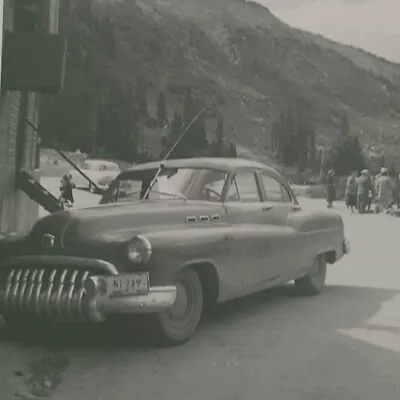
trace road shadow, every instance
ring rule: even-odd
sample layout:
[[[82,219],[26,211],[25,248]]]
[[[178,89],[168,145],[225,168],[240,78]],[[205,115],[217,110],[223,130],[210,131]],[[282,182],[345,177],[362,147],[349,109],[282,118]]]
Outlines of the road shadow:
[[[255,323],[266,318],[273,320],[279,315],[279,321],[283,322],[287,319],[300,318],[303,314],[311,327],[315,324],[324,325],[326,329],[343,329],[360,325],[378,311],[382,303],[395,296],[399,292],[389,290],[343,286],[327,286],[319,296],[301,297],[293,285],[288,284],[240,299],[216,306],[205,314],[199,328],[199,334],[191,340],[201,340],[202,333],[213,333],[228,325],[233,331],[237,327]],[[146,319],[146,315],[129,319],[123,318],[115,318],[104,324],[63,324],[32,327],[29,331],[8,330],[6,325],[0,328],[0,342],[43,347],[48,350],[60,350],[68,348],[127,348],[134,349],[154,347],[155,339],[149,331],[143,329]],[[273,330],[279,330],[279,325],[274,324]]]

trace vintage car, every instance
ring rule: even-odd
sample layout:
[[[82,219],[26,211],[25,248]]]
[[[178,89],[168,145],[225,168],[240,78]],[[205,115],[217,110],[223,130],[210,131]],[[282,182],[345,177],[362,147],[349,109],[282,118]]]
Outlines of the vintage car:
[[[107,189],[110,184],[118,175],[121,171],[117,163],[111,161],[99,159],[89,159],[84,162],[80,168],[85,175],[88,176],[95,185],[91,184],[85,177],[76,170],[72,168],[69,172],[69,175],[71,175],[76,188],[83,189],[87,189],[93,193],[100,192],[100,193]]]
[[[89,208],[60,211],[40,219],[26,236],[8,243],[0,242],[0,312],[11,325],[21,321],[75,321],[102,322],[113,316],[130,318],[136,314],[146,314],[138,319],[148,327],[152,337],[168,345],[183,343],[195,333],[204,310],[222,302],[248,295],[293,280],[299,291],[306,295],[317,295],[324,287],[327,265],[338,261],[349,251],[340,214],[330,211],[309,211],[301,207],[286,180],[274,170],[260,163],[241,159],[219,158],[198,158],[141,164],[123,172],[114,180],[103,196],[100,205]]]

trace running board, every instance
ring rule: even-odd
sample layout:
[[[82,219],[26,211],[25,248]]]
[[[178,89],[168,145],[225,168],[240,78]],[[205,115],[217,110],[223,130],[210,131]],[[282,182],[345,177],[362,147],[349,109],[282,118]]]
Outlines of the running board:
[[[61,202],[53,195],[46,189],[33,177],[25,170],[21,170],[18,175],[17,180],[17,184],[18,188],[24,192],[30,198],[41,206],[50,213],[54,213],[63,210],[64,208]]]

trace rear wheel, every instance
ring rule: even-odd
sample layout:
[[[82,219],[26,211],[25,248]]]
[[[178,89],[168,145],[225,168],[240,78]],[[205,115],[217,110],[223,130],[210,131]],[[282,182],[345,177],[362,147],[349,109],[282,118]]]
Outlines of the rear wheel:
[[[326,257],[324,254],[316,257],[314,260],[312,269],[309,274],[299,279],[295,280],[296,287],[301,294],[310,296],[319,294],[323,289],[325,285],[327,264]]]
[[[203,292],[201,282],[197,273],[192,270],[188,269],[183,271],[176,276],[175,283],[177,290],[177,295],[175,303],[171,308],[161,313],[149,316],[146,327],[150,338],[154,340],[159,344],[165,346],[172,346],[184,343],[190,339],[196,331],[201,319],[203,304]]]

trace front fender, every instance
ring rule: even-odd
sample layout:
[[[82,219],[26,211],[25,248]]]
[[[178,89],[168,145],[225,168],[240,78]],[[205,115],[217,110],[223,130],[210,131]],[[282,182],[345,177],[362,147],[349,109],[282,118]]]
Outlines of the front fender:
[[[179,229],[147,233],[143,233],[150,241],[152,245],[152,257],[146,267],[150,274],[150,278],[153,284],[171,284],[174,277],[178,272],[184,268],[196,265],[208,265],[213,266],[218,273],[229,249],[228,246],[226,233],[223,229],[215,228],[211,228]]]

